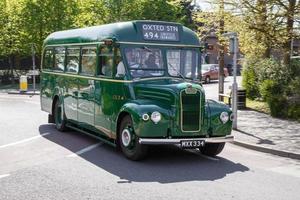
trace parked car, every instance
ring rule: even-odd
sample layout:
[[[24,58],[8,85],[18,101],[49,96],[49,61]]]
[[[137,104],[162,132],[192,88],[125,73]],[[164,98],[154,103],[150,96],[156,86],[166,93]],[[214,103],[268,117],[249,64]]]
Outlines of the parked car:
[[[218,64],[203,64],[202,67],[202,81],[205,81],[203,82],[208,83],[212,80],[218,80],[219,72],[219,68]],[[227,77],[229,75],[228,72],[227,68],[224,67],[224,77]]]

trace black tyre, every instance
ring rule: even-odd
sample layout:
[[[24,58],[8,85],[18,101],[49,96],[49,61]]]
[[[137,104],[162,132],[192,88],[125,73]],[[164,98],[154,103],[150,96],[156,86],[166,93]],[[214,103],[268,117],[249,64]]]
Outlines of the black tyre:
[[[210,156],[215,156],[219,154],[223,149],[225,145],[225,143],[208,143],[203,146],[205,147],[201,147],[200,150],[202,154]]]
[[[57,130],[62,131],[62,132],[67,130],[66,123],[65,114],[64,114],[62,106],[60,101],[57,99],[54,106],[54,122]]]
[[[211,77],[207,76],[205,78],[205,83],[210,83],[210,78]]]
[[[118,135],[118,143],[122,152],[128,159],[136,161],[136,160],[140,160],[146,156],[148,149],[148,147],[139,143],[139,137],[135,134],[133,129],[131,117],[127,115],[122,119],[119,130]]]

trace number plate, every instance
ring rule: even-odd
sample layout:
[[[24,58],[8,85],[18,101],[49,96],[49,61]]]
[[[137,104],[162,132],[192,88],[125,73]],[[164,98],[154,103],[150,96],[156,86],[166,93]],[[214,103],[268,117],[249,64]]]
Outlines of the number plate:
[[[180,143],[182,148],[196,148],[201,147],[205,145],[205,141],[203,140],[182,140]]]

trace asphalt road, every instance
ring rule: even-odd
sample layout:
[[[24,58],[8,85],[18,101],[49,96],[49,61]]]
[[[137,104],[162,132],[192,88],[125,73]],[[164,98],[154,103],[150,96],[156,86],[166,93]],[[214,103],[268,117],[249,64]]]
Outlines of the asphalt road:
[[[206,98],[217,100],[218,100],[218,80],[212,80],[211,82],[207,84],[203,84],[203,86],[205,90],[206,94]],[[226,77],[224,81],[224,92],[227,93],[229,92],[233,82],[233,77],[231,76],[227,77]],[[242,78],[241,76],[237,76],[237,83],[239,88],[242,87]]]
[[[296,200],[300,199],[300,161],[288,159],[257,152],[228,144],[220,155],[215,158],[204,156],[195,151],[185,151],[172,146],[153,148],[146,160],[138,162],[132,162],[123,157],[121,153],[109,146],[89,137],[73,131],[63,133],[57,132],[53,125],[47,123],[47,113],[40,111],[38,95],[33,97],[12,95],[0,94],[0,200],[13,199],[79,199],[157,199],[243,199]]]

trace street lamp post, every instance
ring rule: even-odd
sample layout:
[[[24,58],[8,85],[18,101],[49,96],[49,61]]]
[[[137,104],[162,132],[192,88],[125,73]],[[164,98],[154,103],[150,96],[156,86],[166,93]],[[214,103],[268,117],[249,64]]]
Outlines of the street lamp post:
[[[35,75],[36,71],[35,73],[36,69],[35,71],[36,67],[35,62],[35,50],[34,43],[31,44],[32,51],[32,55],[33,69],[33,91],[35,95],[36,85],[36,80]]]
[[[238,48],[237,37],[237,33],[235,32],[228,32],[230,33],[226,33],[222,34],[222,36],[230,38],[230,42],[234,43],[229,46],[231,47],[230,51],[233,52],[233,75],[234,77],[232,87],[232,109],[234,116],[233,125],[233,129],[237,130],[237,93],[238,85],[236,80],[237,68],[237,56]]]

